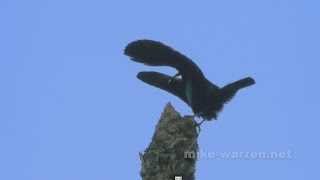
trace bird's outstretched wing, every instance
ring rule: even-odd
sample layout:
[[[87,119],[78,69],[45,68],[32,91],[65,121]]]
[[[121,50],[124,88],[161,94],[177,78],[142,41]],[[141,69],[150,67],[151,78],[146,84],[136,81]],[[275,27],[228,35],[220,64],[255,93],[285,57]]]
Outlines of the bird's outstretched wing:
[[[204,77],[202,72],[198,66],[190,59],[184,55],[175,50],[170,47],[163,44],[159,42],[151,40],[138,40],[128,44],[124,50],[124,54],[130,57],[133,61],[141,63],[152,66],[169,66],[177,69],[180,73],[191,72],[195,73],[195,75],[199,76]]]
[[[175,78],[172,79],[172,77],[161,73],[151,71],[149,72],[139,72],[137,76],[137,78],[150,85],[157,87],[166,91],[178,97],[185,102],[188,103],[187,100],[185,91],[185,87],[184,87],[181,79]],[[170,84],[169,82],[170,80]]]

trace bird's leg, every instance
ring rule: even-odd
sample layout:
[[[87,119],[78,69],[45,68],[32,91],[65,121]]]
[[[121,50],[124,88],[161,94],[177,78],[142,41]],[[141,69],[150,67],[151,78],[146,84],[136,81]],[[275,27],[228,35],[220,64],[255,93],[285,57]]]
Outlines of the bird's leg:
[[[196,125],[195,125],[198,129],[199,134],[201,131],[201,127],[200,127],[203,122],[207,120],[205,119],[201,119],[203,120],[199,123],[198,123],[194,120]],[[201,113],[198,113],[194,115],[193,114],[193,119],[198,116],[204,115],[203,114],[203,112],[199,112]]]
[[[173,76],[168,80],[168,84],[170,84],[171,81],[175,78],[181,75],[181,73],[179,72]]]
[[[207,120],[205,119],[203,119],[200,123],[196,123],[196,128],[198,128],[198,133],[202,132],[201,131],[201,124],[205,121]]]
[[[205,119],[204,119],[199,123],[197,123],[197,127],[198,125],[200,129],[201,124],[205,121],[207,120]]]

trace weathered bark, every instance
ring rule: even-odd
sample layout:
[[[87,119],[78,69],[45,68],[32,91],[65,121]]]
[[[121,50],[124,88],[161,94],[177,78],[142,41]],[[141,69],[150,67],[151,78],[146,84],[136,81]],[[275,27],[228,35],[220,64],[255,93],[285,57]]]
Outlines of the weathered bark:
[[[140,153],[140,157],[142,164],[140,174],[143,180],[173,180],[175,176],[182,176],[183,180],[194,180],[196,158],[196,154],[198,151],[198,145],[197,140],[198,134],[192,116],[186,116],[182,118],[178,112],[177,113],[170,103],[168,103],[165,108],[157,125],[151,142],[145,151],[144,154]],[[191,158],[186,158],[187,152],[192,152],[194,156]]]

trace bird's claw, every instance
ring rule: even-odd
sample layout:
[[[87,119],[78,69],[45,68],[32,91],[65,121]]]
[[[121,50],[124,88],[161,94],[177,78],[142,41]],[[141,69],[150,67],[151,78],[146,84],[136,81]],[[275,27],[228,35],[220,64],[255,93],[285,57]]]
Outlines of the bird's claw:
[[[202,132],[201,131],[201,124],[205,121],[207,120],[204,119],[199,123],[196,122],[196,128],[198,129],[198,133]]]
[[[199,123],[195,123],[197,124],[195,125],[197,129],[197,132],[200,133],[201,131],[201,127]]]
[[[196,117],[202,114],[201,113],[195,114],[193,117],[194,123],[195,121],[195,126],[197,129],[199,134],[201,131],[201,125],[205,120],[206,122],[206,119],[202,119],[200,123],[196,122],[194,119]]]

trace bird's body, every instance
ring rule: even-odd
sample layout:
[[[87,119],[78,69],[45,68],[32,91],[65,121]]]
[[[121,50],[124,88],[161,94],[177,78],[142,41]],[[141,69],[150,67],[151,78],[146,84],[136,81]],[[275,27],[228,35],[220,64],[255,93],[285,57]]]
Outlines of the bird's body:
[[[239,89],[252,85],[255,83],[252,78],[248,77],[227,85],[222,88],[220,88],[207,80],[201,70],[192,60],[175,50],[159,42],[150,40],[139,40],[128,44],[124,51],[125,55],[131,56],[131,60],[151,66],[169,66],[178,70],[178,74],[172,77],[158,72],[139,72],[137,77],[144,82],[151,85],[162,89],[178,97],[188,104],[196,115],[201,117],[206,120],[217,119],[217,113],[221,111],[224,103],[229,102]],[[176,77],[177,75],[181,75],[181,79]]]

